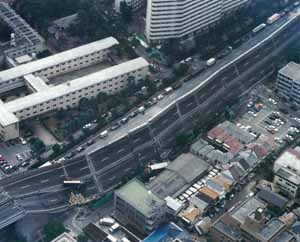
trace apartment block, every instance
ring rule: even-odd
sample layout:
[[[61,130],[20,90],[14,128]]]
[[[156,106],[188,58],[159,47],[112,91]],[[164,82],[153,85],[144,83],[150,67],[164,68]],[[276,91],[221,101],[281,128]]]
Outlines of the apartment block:
[[[291,198],[294,198],[298,196],[300,191],[300,152],[297,150],[291,149],[289,149],[283,153],[275,162],[273,172],[274,170],[274,186],[278,188],[282,194],[283,194]]]
[[[300,65],[294,62],[289,62],[289,63],[278,71],[276,86],[279,95],[284,97],[292,103],[300,107]]]
[[[51,78],[101,62],[107,59],[112,47],[119,43],[113,38],[108,38],[103,40],[98,41],[76,48],[39,60],[22,65],[0,72],[0,93],[8,90],[12,90],[20,86],[26,85],[31,93],[19,98],[5,102],[0,102],[0,119],[0,139],[5,141],[19,136],[19,127],[18,122],[55,110],[64,109],[77,106],[81,98],[91,98],[96,96],[100,92],[104,92],[108,94],[114,94],[126,88],[128,83],[128,76],[132,77],[137,81],[145,78],[148,73],[148,62],[142,58],[138,58],[98,71],[70,80],[58,84],[53,82]]]
[[[204,30],[213,25],[221,21],[222,17],[243,6],[249,1],[247,0],[148,0],[147,4],[146,25],[146,30],[145,32],[148,42],[158,42],[162,40],[176,38],[185,38],[190,36],[197,32]]]
[[[18,63],[17,58],[23,57],[26,55],[34,56],[36,54],[46,50],[45,40],[22,18],[6,3],[0,1],[0,18],[3,23],[10,27],[13,32],[13,37],[9,45],[4,47],[4,54],[5,60],[7,65],[11,67],[16,66]]]
[[[119,189],[115,191],[114,200],[114,208],[115,216],[123,222],[129,224],[134,227],[139,231],[144,234],[148,234],[157,228],[158,228],[161,223],[165,222],[167,206],[165,201],[153,193],[145,187],[145,185],[136,179],[133,179],[125,185]]]

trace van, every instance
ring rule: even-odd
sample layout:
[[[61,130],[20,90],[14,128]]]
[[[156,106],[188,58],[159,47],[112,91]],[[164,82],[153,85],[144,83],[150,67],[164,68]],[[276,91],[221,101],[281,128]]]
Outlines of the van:
[[[114,233],[120,229],[120,225],[118,223],[114,223],[110,228],[109,231],[112,233]]]
[[[138,108],[138,112],[140,113],[144,113],[145,111],[145,107],[144,106],[140,106],[142,107]]]
[[[103,217],[105,218],[101,218],[99,221],[100,226],[101,225],[112,226],[115,222],[116,221],[112,218],[108,217]]]
[[[108,136],[108,131],[106,130],[102,132],[101,132],[99,136],[101,139],[102,139]]]
[[[164,92],[165,90],[165,94],[168,94],[172,92],[173,90],[173,88],[172,87],[169,87],[165,88]]]

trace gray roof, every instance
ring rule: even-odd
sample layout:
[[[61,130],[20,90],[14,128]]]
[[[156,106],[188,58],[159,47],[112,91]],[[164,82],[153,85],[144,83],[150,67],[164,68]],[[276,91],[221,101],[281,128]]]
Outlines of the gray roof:
[[[148,185],[151,190],[161,196],[161,197],[174,196],[182,190],[186,189],[188,185],[201,176],[207,171],[209,166],[206,162],[190,153],[186,154],[181,154],[179,157],[169,164],[167,168],[156,178],[152,181]]]
[[[232,136],[237,139],[241,142],[247,144],[254,140],[255,138],[248,132],[244,130],[239,127],[238,128],[235,124],[228,121],[226,121],[218,125],[218,127],[222,128],[226,133]]]
[[[245,219],[252,214],[259,208],[266,208],[266,204],[262,201],[261,201],[254,197],[251,198],[245,201],[239,206],[234,209],[231,213],[231,216],[240,223],[243,224],[245,223]]]
[[[127,203],[129,204],[137,210],[142,214],[147,217],[151,216],[154,210],[165,205],[165,201],[160,198],[156,195],[147,189],[143,183],[136,179],[133,179],[119,189],[115,191],[116,195],[117,195],[123,200]]]
[[[289,62],[288,64],[283,67],[279,70],[279,73],[292,79],[300,80],[300,65],[294,62]]]
[[[263,188],[257,193],[257,197],[262,200],[273,206],[275,206],[280,209],[283,209],[286,205],[288,202],[288,200],[284,197],[268,189],[264,188]]]
[[[294,239],[294,235],[291,233],[287,231],[285,231],[281,233],[272,241],[275,242],[290,242]]]
[[[231,226],[230,225],[225,223],[220,220],[215,224],[214,223],[214,228],[226,235],[230,238],[235,241],[239,241],[243,238],[242,237],[240,230],[238,228]]]
[[[202,213],[208,206],[208,203],[207,203],[199,198],[200,197],[195,196],[191,198],[189,202],[191,202],[189,203],[200,209]]]
[[[282,222],[278,219],[274,219],[270,221],[258,232],[258,235],[265,239],[267,241],[268,241],[275,236],[278,232],[279,231],[285,226],[283,222]]]

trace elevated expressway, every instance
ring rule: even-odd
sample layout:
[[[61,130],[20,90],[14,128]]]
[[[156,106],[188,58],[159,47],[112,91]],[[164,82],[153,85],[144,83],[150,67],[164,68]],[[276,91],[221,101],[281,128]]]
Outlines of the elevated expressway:
[[[13,201],[3,210],[0,203],[0,229],[30,213],[39,213],[44,212],[53,213],[62,211],[70,207],[68,203],[70,190],[63,186],[63,181],[66,177],[79,178],[85,180],[85,188],[82,194],[88,197],[98,197],[116,187],[127,178],[135,174],[138,169],[143,163],[156,157],[162,149],[173,143],[178,132],[188,132],[192,130],[196,122],[205,122],[208,116],[213,114],[234,97],[238,96],[255,84],[265,78],[273,71],[272,62],[287,46],[299,39],[300,35],[300,10],[295,10],[261,32],[240,47],[234,50],[232,54],[219,61],[200,75],[194,78],[147,110],[145,115],[139,115],[117,130],[110,133],[108,137],[99,141],[89,148],[83,156],[59,164],[22,173],[0,180],[0,186],[3,191],[0,195],[7,194]]]

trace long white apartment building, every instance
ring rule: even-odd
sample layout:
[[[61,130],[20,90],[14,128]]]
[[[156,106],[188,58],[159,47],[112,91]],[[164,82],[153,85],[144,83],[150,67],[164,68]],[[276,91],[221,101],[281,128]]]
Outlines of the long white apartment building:
[[[0,139],[5,141],[19,137],[19,122],[45,113],[51,111],[77,106],[81,98],[85,97],[87,98],[96,97],[99,92],[104,92],[108,94],[113,94],[122,90],[127,86],[129,76],[133,77],[137,81],[146,77],[148,73],[148,62],[142,58],[138,58],[116,65],[110,67],[57,85],[52,84],[48,78],[69,71],[93,64],[99,58],[103,60],[107,53],[107,49],[111,47],[111,44],[102,46],[102,51],[95,47],[95,42],[87,45],[91,48],[84,46],[68,51],[30,63],[15,67],[14,69],[20,70],[22,74],[17,71],[10,70],[11,76],[5,74],[8,80],[17,78],[21,78],[32,93],[26,96],[7,102],[0,101]],[[73,55],[77,58],[70,58],[70,51],[74,51]],[[44,59],[52,60],[51,65]],[[107,38],[102,42],[96,43],[107,43]],[[114,44],[116,40],[109,38]],[[4,74],[0,71],[0,77]],[[88,52],[93,49],[95,52]],[[75,52],[76,49],[81,53]]]
[[[97,41],[75,48],[38,60],[14,67],[4,71],[0,72],[0,94],[14,89],[18,87],[25,86],[26,84],[24,76],[31,74],[38,76],[43,76],[47,78],[50,78],[95,64],[101,62],[105,60],[113,47],[119,43],[115,38],[111,37]]]
[[[220,21],[223,16],[241,7],[246,4],[249,0],[148,0],[147,5],[146,24],[146,28],[145,32],[148,42],[158,42],[167,39],[188,37],[194,33],[206,29],[210,26],[215,24]]]

